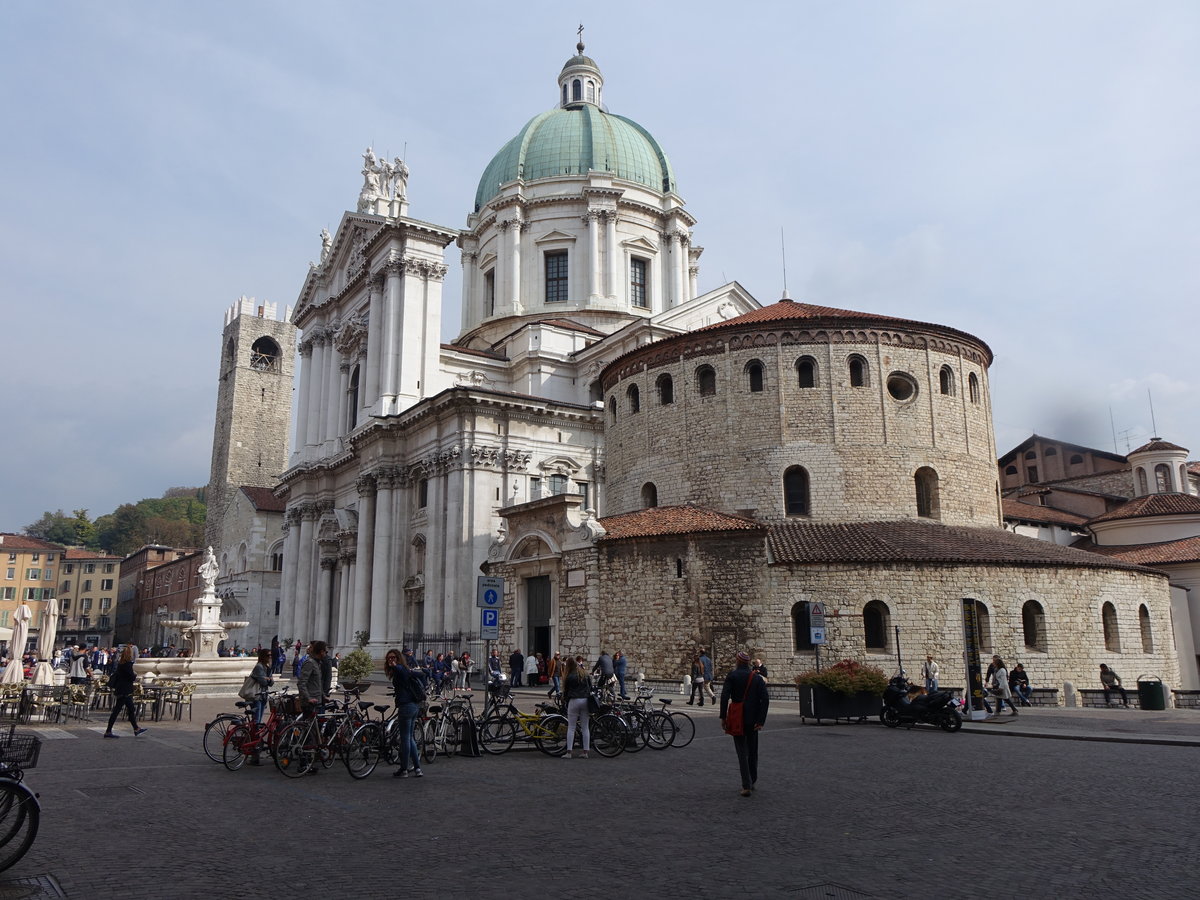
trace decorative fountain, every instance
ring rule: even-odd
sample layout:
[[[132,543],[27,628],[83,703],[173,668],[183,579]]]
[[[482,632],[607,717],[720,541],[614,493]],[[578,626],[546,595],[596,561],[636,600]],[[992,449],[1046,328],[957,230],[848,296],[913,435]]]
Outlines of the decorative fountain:
[[[220,570],[211,546],[206,549],[204,560],[198,570],[203,584],[203,593],[193,604],[196,614],[195,619],[176,619],[163,621],[163,625],[179,629],[182,642],[190,646],[189,655],[169,658],[139,658],[134,668],[141,675],[152,675],[158,678],[179,678],[195,684],[197,695],[234,695],[256,663],[253,657],[221,657],[218,653],[218,645],[228,637],[229,631],[248,627],[249,621],[220,622],[221,599],[216,596],[215,583]]]

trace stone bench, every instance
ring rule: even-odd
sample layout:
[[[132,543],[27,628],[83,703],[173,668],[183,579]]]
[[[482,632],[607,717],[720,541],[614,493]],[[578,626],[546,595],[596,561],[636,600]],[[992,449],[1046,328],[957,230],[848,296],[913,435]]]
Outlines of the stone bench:
[[[1200,690],[1172,690],[1175,708],[1180,709],[1200,709]]]
[[[1077,693],[1080,701],[1079,706],[1087,708],[1105,708],[1107,705],[1104,698],[1104,692],[1099,689],[1077,689]],[[1137,688],[1125,687],[1130,708],[1139,708],[1139,698]],[[1114,689],[1110,691],[1111,703],[1120,704],[1120,692]]]

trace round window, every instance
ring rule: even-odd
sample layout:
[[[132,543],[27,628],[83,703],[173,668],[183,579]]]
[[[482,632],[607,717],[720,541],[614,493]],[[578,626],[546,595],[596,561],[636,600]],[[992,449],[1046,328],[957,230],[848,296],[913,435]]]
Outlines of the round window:
[[[916,396],[918,388],[916,381],[906,373],[893,373],[888,377],[887,386],[890,395],[897,401],[909,401]]]

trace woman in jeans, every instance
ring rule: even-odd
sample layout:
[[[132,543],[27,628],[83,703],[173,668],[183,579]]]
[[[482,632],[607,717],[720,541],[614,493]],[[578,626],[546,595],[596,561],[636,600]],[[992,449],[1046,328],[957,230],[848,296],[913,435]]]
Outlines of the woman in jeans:
[[[400,767],[393,773],[393,777],[408,778],[410,773],[415,777],[422,777],[423,773],[419,765],[420,760],[415,739],[413,735],[414,724],[426,695],[419,677],[408,668],[403,657],[398,651],[390,650],[385,656],[385,672],[393,683],[397,722],[396,726],[400,731],[400,748],[401,752]]]
[[[267,701],[266,692],[274,682],[271,676],[272,662],[272,651],[268,649],[259,649],[257,656],[257,662],[250,675],[259,689],[254,702],[255,722],[261,724]]]
[[[564,697],[567,703],[567,723],[566,744],[567,750],[563,758],[570,759],[575,755],[574,746],[574,738],[577,725],[581,727],[582,749],[581,754],[582,758],[588,758],[588,749],[590,745],[590,725],[588,713],[588,698],[591,688],[590,680],[574,658],[568,657],[565,670]]]
[[[126,645],[123,649],[116,669],[108,684],[113,693],[114,701],[106,731],[103,736],[107,738],[118,738],[112,730],[120,711],[125,708],[135,736],[145,733],[147,729],[138,726],[135,707],[132,701],[133,688],[136,677],[133,664],[134,652],[131,645]]]

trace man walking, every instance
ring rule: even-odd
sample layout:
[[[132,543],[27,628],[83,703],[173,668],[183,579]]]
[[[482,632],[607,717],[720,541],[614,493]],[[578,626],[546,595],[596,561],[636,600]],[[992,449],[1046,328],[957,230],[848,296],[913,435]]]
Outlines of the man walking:
[[[515,647],[509,658],[509,662],[512,681],[512,687],[522,687],[522,678],[525,661],[525,657],[518,648]]]
[[[922,676],[926,691],[931,693],[938,690],[938,681],[939,669],[938,665],[934,660],[931,654],[927,654],[926,660],[922,667]]]
[[[720,719],[725,727],[730,702],[741,703],[742,721],[741,734],[733,734],[733,740],[738,759],[742,783],[741,796],[750,797],[755,787],[758,771],[758,733],[765,723],[769,704],[769,697],[765,681],[759,676],[751,671],[749,654],[743,651],[737,654],[737,666],[725,678],[720,703]],[[730,726],[736,727],[736,723],[730,722]]]
[[[714,665],[705,648],[701,648],[699,660],[703,670],[704,683],[702,687],[702,692],[701,696],[703,701],[703,693],[707,692],[710,701],[715,704],[716,702],[715,692],[713,687],[714,671]]]

